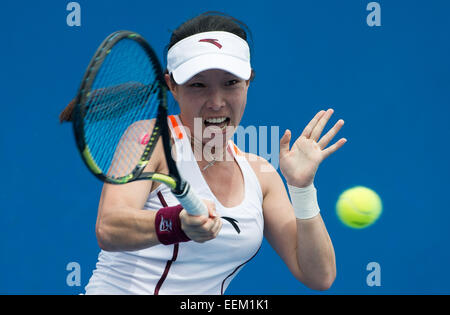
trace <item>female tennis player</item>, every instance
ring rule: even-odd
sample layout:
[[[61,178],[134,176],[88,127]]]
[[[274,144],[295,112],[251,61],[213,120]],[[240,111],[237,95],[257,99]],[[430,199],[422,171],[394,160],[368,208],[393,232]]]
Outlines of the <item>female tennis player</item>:
[[[333,113],[332,109],[319,111],[291,146],[291,132],[287,130],[280,141],[280,169],[288,185],[289,196],[282,179],[274,168],[263,158],[240,151],[231,140],[234,131],[241,121],[247,101],[247,94],[253,76],[247,39],[248,29],[243,23],[229,16],[213,13],[205,13],[184,23],[173,32],[168,48],[165,80],[180,109],[180,114],[168,117],[177,164],[183,178],[187,180],[208,208],[209,216],[191,216],[179,205],[167,186],[149,181],[139,181],[123,185],[104,184],[99,204],[96,234],[101,250],[96,267],[86,289],[86,294],[223,294],[230,282],[245,264],[257,254],[264,236],[286,264],[295,278],[312,289],[325,290],[332,286],[336,273],[334,249],[320,213],[313,179],[321,162],[342,147],[346,138],[329,145],[344,123],[340,119],[325,135],[321,136],[324,128]],[[168,172],[161,144],[152,157],[146,171]]]

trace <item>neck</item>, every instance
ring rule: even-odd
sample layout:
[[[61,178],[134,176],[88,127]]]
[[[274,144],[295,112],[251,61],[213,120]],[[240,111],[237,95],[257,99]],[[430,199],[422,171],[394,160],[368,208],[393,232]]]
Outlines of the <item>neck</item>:
[[[229,153],[227,149],[228,145],[222,146],[208,146],[204,144],[200,141],[193,138],[191,138],[191,147],[199,167],[203,172],[215,165],[222,164],[228,161],[232,161],[234,160],[233,156]]]

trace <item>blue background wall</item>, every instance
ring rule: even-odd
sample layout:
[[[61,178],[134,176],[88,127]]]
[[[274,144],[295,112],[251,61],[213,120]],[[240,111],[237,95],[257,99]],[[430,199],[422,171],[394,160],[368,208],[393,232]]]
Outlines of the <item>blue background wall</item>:
[[[323,294],[393,294],[450,293],[450,278],[448,182],[449,169],[448,154],[450,88],[449,1],[381,1],[381,27],[369,27],[366,22],[368,0],[348,1],[317,0],[299,1],[195,1],[81,0],[81,27],[69,27],[66,23],[68,1],[7,1],[0,3],[1,86],[0,163],[2,179],[0,186],[0,293],[75,294],[82,292],[94,268],[99,250],[94,230],[101,185],[85,168],[76,150],[70,124],[59,125],[57,116],[75,94],[89,60],[104,37],[115,30],[128,29],[142,33],[162,57],[171,31],[182,22],[206,10],[223,11],[246,22],[253,32],[253,66],[256,70],[256,78],[251,87],[242,126],[255,125],[280,126],[280,134],[288,127],[297,136],[317,111],[331,107],[336,110],[329,127],[341,117],[347,122],[340,133],[349,142],[320,166],[316,179],[321,212],[335,246],[338,270],[337,278],[332,288]],[[294,279],[270,246],[265,241],[261,250],[229,286],[227,294],[315,294]],[[338,222],[334,207],[339,194],[353,185],[365,185],[377,191],[384,201],[384,213],[375,225],[363,230],[351,230]],[[381,287],[369,287],[366,283],[368,262],[378,262],[381,267]],[[81,267],[81,286],[69,287],[66,282],[68,262],[78,262]]]

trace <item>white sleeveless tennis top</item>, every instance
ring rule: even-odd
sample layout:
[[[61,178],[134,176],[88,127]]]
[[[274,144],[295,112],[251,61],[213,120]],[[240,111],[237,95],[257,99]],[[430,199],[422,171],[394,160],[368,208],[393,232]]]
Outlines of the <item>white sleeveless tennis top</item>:
[[[177,165],[182,177],[189,182],[199,198],[213,200],[216,205],[216,210],[223,220],[222,229],[215,239],[202,243],[191,241],[167,246],[159,245],[137,251],[111,252],[101,251],[93,274],[85,289],[87,294],[167,294],[182,295],[223,294],[231,281],[247,262],[255,256],[261,246],[264,225],[262,207],[263,198],[260,184],[248,161],[231,140],[228,145],[243,174],[245,190],[244,200],[237,207],[225,207],[217,200],[204,179],[192,152],[191,145],[178,116],[169,116],[169,125],[174,139],[177,156]],[[145,205],[146,210],[157,210],[166,206],[173,206],[179,204],[167,186],[161,184],[157,189],[151,192]]]

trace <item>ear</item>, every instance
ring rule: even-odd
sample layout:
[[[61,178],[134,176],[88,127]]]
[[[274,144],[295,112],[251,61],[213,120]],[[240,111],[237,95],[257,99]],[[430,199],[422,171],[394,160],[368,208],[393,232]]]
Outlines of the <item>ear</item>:
[[[178,101],[177,98],[177,86],[175,82],[172,79],[170,75],[171,74],[166,73],[164,76],[165,81],[175,100]]]

